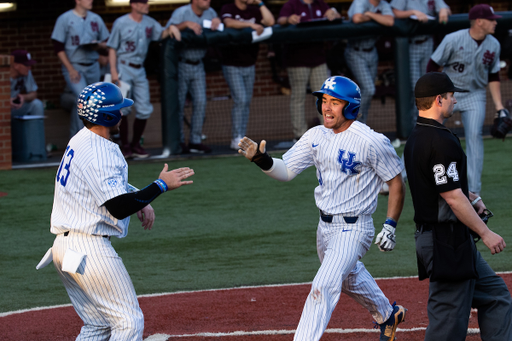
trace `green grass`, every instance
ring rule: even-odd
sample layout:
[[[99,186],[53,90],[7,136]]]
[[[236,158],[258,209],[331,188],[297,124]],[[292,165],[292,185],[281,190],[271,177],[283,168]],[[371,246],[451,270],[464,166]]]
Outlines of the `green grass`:
[[[267,177],[254,165],[241,157],[219,157],[206,159],[183,160],[168,162],[171,168],[186,166],[194,167],[193,185],[183,187],[162,196],[152,203],[156,213],[156,221],[152,231],[143,231],[137,218],[133,215],[128,236],[123,239],[113,238],[113,245],[124,261],[139,294],[266,284],[308,282],[312,280],[319,266],[315,242],[318,213],[314,203],[313,190],[317,184],[314,169],[309,169],[289,183],[281,183]],[[49,231],[56,169],[0,171],[0,191],[9,193],[0,199],[0,230],[2,234],[0,245],[0,312],[43,306],[69,303],[69,299],[52,265],[37,271],[35,266],[53,242],[54,237]],[[495,215],[490,221],[490,227],[509,241],[509,247],[500,255],[492,256],[480,241],[479,248],[496,272],[511,270],[512,231],[509,227],[512,220],[511,199],[512,139],[504,141],[486,140],[482,198]],[[374,245],[363,259],[366,267],[375,277],[406,276],[416,275],[416,267],[412,202],[408,191],[405,206],[398,226],[397,245],[392,253],[382,253]],[[134,163],[130,165],[129,181],[140,189],[154,180],[162,169],[163,162],[153,163]],[[387,198],[379,195],[379,205],[374,219],[378,232],[386,214]]]

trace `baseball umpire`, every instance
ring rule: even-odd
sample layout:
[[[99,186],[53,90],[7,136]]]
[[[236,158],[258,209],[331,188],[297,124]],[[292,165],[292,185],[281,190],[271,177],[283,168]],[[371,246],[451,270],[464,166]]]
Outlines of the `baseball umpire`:
[[[438,71],[442,65],[444,71],[452,80],[455,85],[461,88],[467,87],[470,92],[458,95],[458,102],[453,111],[460,111],[465,133],[466,147],[466,152],[468,159],[468,172],[469,190],[477,194],[481,192],[481,177],[484,161],[484,149],[482,131],[486,113],[486,88],[487,84],[498,115],[509,116],[502,103],[500,88],[499,65],[499,59],[501,48],[497,39],[492,36],[497,24],[496,20],[502,16],[494,14],[493,8],[486,4],[481,4],[473,6],[468,14],[471,25],[469,29],[463,29],[446,35],[432,56],[426,71]]]
[[[510,293],[503,279],[495,274],[476,248],[470,230],[479,235],[492,254],[502,252],[506,245],[502,237],[491,231],[479,216],[486,208],[480,196],[468,191],[466,156],[457,137],[441,123],[451,116],[456,100],[453,93],[467,91],[456,87],[445,73],[427,73],[419,79],[415,87],[416,102],[419,112],[417,123],[406,143],[404,156],[415,213],[416,230],[415,237],[419,280],[430,278],[427,310],[429,321],[424,340],[433,341],[465,340],[471,307],[478,309],[478,319],[482,341],[512,341],[512,301]]]
[[[397,327],[405,319],[406,309],[398,305],[391,305],[371,275],[360,260],[370,247],[375,231],[372,216],[376,209],[379,189],[385,181],[389,186],[388,217],[375,241],[381,251],[392,251],[395,245],[395,229],[403,207],[405,190],[401,174],[403,166],[390,142],[384,135],[377,133],[364,124],[357,121],[362,94],[356,83],[346,77],[336,76],[327,79],[320,90],[313,93],[317,98],[317,109],[324,119],[324,124],[310,129],[279,159],[270,157],[265,150],[265,140],[258,144],[245,136],[240,142],[240,153],[256,164],[269,176],[280,181],[290,181],[310,166],[315,166],[319,185],[315,188],[315,200],[320,213],[317,235],[317,250],[321,265],[315,277],[293,340],[317,341],[322,337],[342,291],[353,298],[370,312],[381,328],[380,341],[394,340]]]
[[[111,245],[110,237],[124,238],[127,234],[131,215],[136,213],[144,229],[151,229],[155,218],[154,211],[150,204],[162,193],[193,182],[183,181],[195,173],[191,168],[181,168],[169,171],[166,163],[157,180],[139,191],[128,183],[128,166],[117,144],[110,140],[111,135],[117,133],[121,116],[120,110],[133,104],[133,100],[123,98],[120,90],[114,83],[93,83],[82,90],[78,100],[78,113],[85,126],[69,141],[56,176],[53,208],[51,218],[51,233],[56,235],[52,249],[54,265],[66,289],[74,307],[84,323],[77,340],[142,340],[144,320],[132,282],[121,259]]]

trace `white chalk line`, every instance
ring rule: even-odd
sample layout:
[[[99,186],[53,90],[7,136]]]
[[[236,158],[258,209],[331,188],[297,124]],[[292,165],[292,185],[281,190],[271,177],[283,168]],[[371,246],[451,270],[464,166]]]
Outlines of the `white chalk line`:
[[[138,295],[139,298],[150,297],[154,297],[170,295],[174,295],[192,293],[197,293],[219,291],[226,291],[256,288],[254,289],[262,288],[279,287],[292,286],[309,285],[313,282],[305,282],[303,283],[279,284],[270,285],[252,286],[245,286],[230,288],[209,289],[203,290],[182,291],[162,293],[148,294],[142,295]],[[43,310],[48,309],[52,309],[68,307],[73,306],[70,304],[64,304],[62,305],[49,306],[41,307],[37,307],[8,312],[0,313],[0,317],[5,317],[11,315]],[[418,276],[398,276],[394,277],[389,277],[373,278],[376,280],[396,280],[405,279],[418,278]],[[496,274],[512,274],[512,271],[505,271],[503,272],[496,272]]]
[[[185,334],[170,335],[166,334],[159,334],[151,335],[143,341],[166,341],[171,338],[200,337],[220,337],[237,336],[272,335],[281,335],[294,334],[296,330],[268,330],[264,331],[237,331],[226,333],[207,333]],[[340,334],[363,333],[380,333],[380,330],[372,328],[372,329],[359,328],[351,329],[344,329],[337,328],[333,329],[326,329],[324,333]],[[408,329],[398,328],[396,332],[410,332],[425,331],[426,327],[420,327],[416,328],[410,328]],[[480,332],[479,328],[468,328],[467,334],[479,334]]]

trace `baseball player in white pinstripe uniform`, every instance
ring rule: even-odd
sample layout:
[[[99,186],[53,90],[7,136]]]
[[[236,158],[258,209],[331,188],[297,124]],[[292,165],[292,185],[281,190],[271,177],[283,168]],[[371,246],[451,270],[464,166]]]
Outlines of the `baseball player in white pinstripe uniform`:
[[[67,291],[75,310],[85,324],[76,340],[142,340],[144,321],[133,285],[122,261],[110,243],[111,236],[121,238],[126,237],[131,214],[136,213],[145,229],[151,229],[155,216],[150,202],[162,193],[193,182],[183,180],[194,174],[193,170],[184,167],[169,172],[166,164],[158,179],[140,191],[128,184],[128,166],[118,146],[109,137],[117,132],[121,115],[120,109],[131,105],[133,100],[124,99],[119,88],[112,83],[96,83],[88,86],[81,92],[78,102],[78,112],[85,126],[69,141],[56,176],[53,210],[51,217],[51,232],[56,235],[52,249],[54,265]]]
[[[106,48],[105,41],[109,38],[109,33],[101,17],[91,11],[93,4],[93,0],[75,0],[75,8],[64,13],[58,17],[51,36],[54,45],[54,49],[62,64],[62,72],[68,86],[77,98],[83,88],[89,84],[100,81],[100,67],[98,62],[99,56],[98,49]],[[76,134],[83,126],[83,125],[77,114],[76,106],[73,106],[70,119],[70,137]]]
[[[449,6],[442,0],[393,0],[389,3],[392,8],[395,18],[402,19],[409,18],[414,15],[419,22],[428,22],[428,16],[434,17],[439,13],[439,23],[446,24],[451,13]],[[422,75],[426,73],[427,65],[433,50],[434,43],[432,35],[418,35],[413,37],[409,41],[409,49],[410,71],[411,89],[414,89],[417,81]],[[411,107],[413,119],[413,126],[415,125],[418,114],[414,101],[414,96],[411,96]]]
[[[359,39],[349,39],[345,54],[346,63],[352,72],[356,80],[361,87],[361,114],[358,119],[361,122],[366,123],[368,112],[375,90],[375,78],[377,77],[378,59],[378,53],[375,44],[379,37],[374,37]],[[348,11],[348,16],[353,23],[358,24],[373,20],[378,23],[387,26],[393,26],[394,22],[393,12],[390,6],[386,1],[378,0],[354,0],[351,5]]]
[[[361,94],[358,85],[346,77],[336,76],[327,79],[320,90],[313,93],[317,98],[317,109],[324,117],[324,125],[309,129],[292,148],[283,155],[282,159],[272,158],[265,152],[265,140],[258,144],[245,136],[240,142],[240,153],[260,167],[267,175],[280,181],[289,181],[310,166],[315,166],[319,184],[315,190],[315,200],[320,213],[317,235],[317,250],[321,265],[315,277],[296,332],[294,340],[315,341],[320,339],[342,292],[346,293],[369,311],[380,326],[381,331],[380,340],[394,340],[397,325],[405,319],[406,308],[390,303],[360,260],[370,247],[374,234],[372,215],[376,209],[379,189],[385,181],[390,187],[386,222],[375,241],[381,251],[391,251],[395,245],[395,228],[403,207],[405,191],[401,173],[403,166],[393,147],[385,136],[374,131],[364,124],[355,120],[359,113]]]
[[[482,135],[482,131],[486,113],[486,89],[487,83],[497,112],[504,109],[501,98],[499,70],[499,60],[501,48],[497,39],[492,36],[494,32],[499,16],[494,14],[493,8],[486,4],[481,4],[473,7],[468,14],[471,24],[470,29],[465,29],[446,35],[441,43],[431,57],[428,67],[428,71],[436,71],[441,67],[457,87],[469,89],[470,93],[462,93],[457,96],[457,103],[454,108],[454,112],[460,111],[465,133],[469,190],[478,195],[481,191],[481,176],[483,167],[484,149]]]

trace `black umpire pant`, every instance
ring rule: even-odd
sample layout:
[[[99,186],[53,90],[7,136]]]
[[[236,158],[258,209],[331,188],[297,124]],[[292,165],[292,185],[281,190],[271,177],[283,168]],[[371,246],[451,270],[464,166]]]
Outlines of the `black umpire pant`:
[[[477,250],[476,265],[479,278],[457,282],[434,281],[429,284],[428,314],[429,322],[425,336],[425,341],[462,341],[466,338],[470,312],[472,307],[478,309],[478,319],[482,341],[512,341],[512,297],[503,279],[496,274]],[[416,231],[415,237],[417,254],[430,276],[432,269],[433,247],[433,240],[432,231]]]

